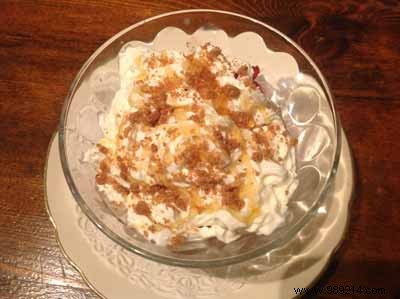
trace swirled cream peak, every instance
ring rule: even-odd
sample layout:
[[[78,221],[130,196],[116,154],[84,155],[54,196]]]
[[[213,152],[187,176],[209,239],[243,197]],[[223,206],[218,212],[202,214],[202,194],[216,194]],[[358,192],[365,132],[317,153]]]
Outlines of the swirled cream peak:
[[[120,86],[109,112],[101,122],[105,137],[97,144],[97,151],[101,153],[96,181],[99,190],[105,193],[108,203],[119,210],[126,224],[136,230],[149,240],[161,245],[177,245],[185,240],[192,241],[215,237],[226,244],[247,233],[269,234],[283,222],[288,200],[297,185],[294,155],[294,142],[288,135],[278,111],[255,81],[259,70],[237,60],[233,63],[225,57],[219,48],[207,44],[188,54],[165,50],[157,52],[141,47],[124,49],[119,56]]]

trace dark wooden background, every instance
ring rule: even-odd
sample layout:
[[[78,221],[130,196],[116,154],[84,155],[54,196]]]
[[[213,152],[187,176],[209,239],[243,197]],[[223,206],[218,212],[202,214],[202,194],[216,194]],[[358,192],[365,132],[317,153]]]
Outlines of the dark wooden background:
[[[148,17],[173,10],[193,8],[210,8],[234,11],[251,16],[275,26],[295,40],[310,54],[327,78],[336,97],[337,108],[354,153],[357,171],[357,188],[351,215],[350,230],[344,244],[318,285],[348,285],[386,288],[385,298],[400,298],[400,103],[400,2],[396,0],[376,1],[371,0],[349,1],[324,0],[280,1],[206,1],[202,0],[134,1],[110,0],[106,1],[72,0],[26,1],[10,1],[0,0],[0,298],[58,298],[69,299],[98,298],[85,284],[79,275],[62,255],[56,243],[54,231],[45,210],[43,196],[43,169],[48,143],[57,125],[63,100],[72,81],[82,64],[95,49],[114,34],[131,24]]]

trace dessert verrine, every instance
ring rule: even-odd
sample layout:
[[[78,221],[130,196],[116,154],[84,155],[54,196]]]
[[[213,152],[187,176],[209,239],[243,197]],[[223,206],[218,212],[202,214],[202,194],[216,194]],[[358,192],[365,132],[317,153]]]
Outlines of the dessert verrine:
[[[110,110],[100,123],[105,136],[89,154],[98,164],[96,186],[105,195],[106,201],[125,223],[156,244],[178,246],[181,242],[201,240],[214,237],[227,244],[248,233],[269,234],[283,223],[288,200],[297,186],[294,146],[296,142],[288,134],[281,117],[279,110],[265,94],[258,83],[260,70],[236,59],[227,59],[218,47],[206,44],[187,54],[168,50],[156,51],[143,47],[126,47],[119,56],[120,88],[113,101]]]

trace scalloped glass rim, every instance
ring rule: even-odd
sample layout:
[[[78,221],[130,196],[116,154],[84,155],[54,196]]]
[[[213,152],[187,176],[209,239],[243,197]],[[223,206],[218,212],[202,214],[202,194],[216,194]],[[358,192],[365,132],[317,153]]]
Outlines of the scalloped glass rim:
[[[301,47],[288,37],[273,27],[255,19],[239,14],[227,11],[204,9],[192,9],[175,11],[159,15],[146,19],[128,27],[116,34],[99,47],[88,59],[84,64],[80,70],[72,83],[63,106],[61,116],[59,127],[59,146],[62,168],[68,185],[73,196],[82,210],[88,217],[94,225],[115,242],[132,252],[148,259],[170,265],[186,267],[213,267],[224,266],[241,262],[258,257],[278,247],[294,237],[297,233],[310,219],[315,213],[320,204],[325,200],[325,196],[335,174],[337,169],[340,155],[341,145],[341,140],[340,123],[334,105],[333,98],[328,83],[316,65]],[[221,259],[197,260],[191,260],[174,258],[157,255],[132,244],[121,238],[106,226],[91,210],[87,205],[81,196],[75,183],[68,165],[66,153],[66,145],[65,141],[67,116],[73,96],[83,75],[94,60],[104,49],[117,39],[129,31],[145,24],[150,21],[167,17],[172,15],[185,14],[188,13],[211,13],[228,15],[244,19],[262,26],[276,34],[300,52],[310,65],[319,77],[327,94],[335,126],[336,140],[336,145],[333,163],[322,188],[318,196],[318,199],[308,212],[294,225],[279,237],[268,244],[242,254]]]

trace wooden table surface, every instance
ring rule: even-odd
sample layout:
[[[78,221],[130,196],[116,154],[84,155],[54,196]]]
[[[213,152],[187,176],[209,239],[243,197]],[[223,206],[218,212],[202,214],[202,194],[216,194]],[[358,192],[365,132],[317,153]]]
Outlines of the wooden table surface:
[[[99,298],[87,286],[78,274],[63,256],[56,242],[54,230],[46,214],[43,197],[43,170],[48,143],[58,123],[63,100],[72,81],[83,63],[94,50],[111,36],[129,25],[148,17],[173,10],[195,8],[210,8],[234,11],[251,16],[274,26],[299,43],[311,56],[328,79],[336,99],[337,108],[356,159],[357,183],[349,231],[345,242],[318,284],[320,286],[348,285],[386,288],[386,295],[381,298],[400,298],[400,145],[399,140],[400,120],[400,2],[396,0],[337,1],[333,0],[271,1],[210,1],[186,0],[154,1],[84,0],[10,1],[1,0],[0,8],[0,298],[72,298]]]

